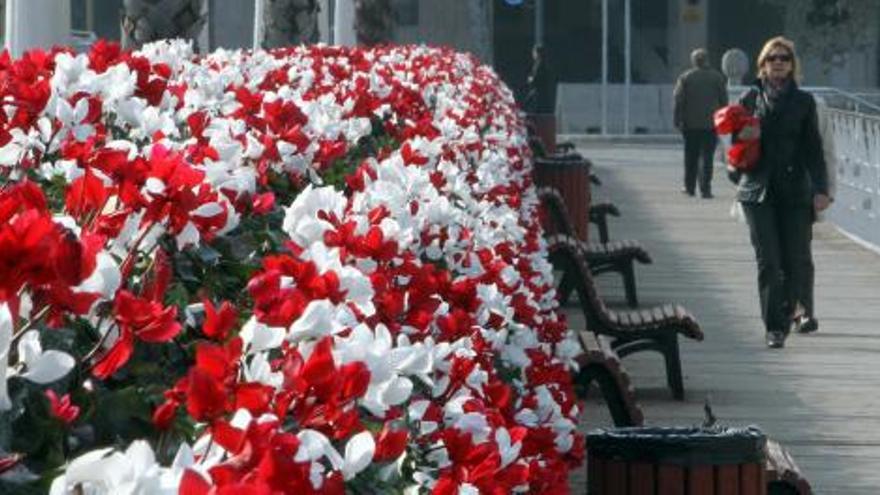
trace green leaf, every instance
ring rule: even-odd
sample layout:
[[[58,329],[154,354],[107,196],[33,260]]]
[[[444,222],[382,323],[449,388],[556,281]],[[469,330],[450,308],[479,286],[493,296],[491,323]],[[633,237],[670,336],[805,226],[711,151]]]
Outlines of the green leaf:
[[[152,408],[147,400],[148,396],[141,387],[130,386],[117,390],[101,392],[96,402],[92,422],[95,428],[95,439],[98,444],[109,444],[120,441],[127,443],[139,438],[151,438],[155,436],[155,431],[151,422]]]

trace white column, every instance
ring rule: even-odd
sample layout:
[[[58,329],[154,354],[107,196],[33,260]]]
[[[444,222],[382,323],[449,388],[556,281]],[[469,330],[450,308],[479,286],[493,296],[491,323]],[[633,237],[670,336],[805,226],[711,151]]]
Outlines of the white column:
[[[263,35],[263,0],[254,0],[254,15],[253,32],[252,49],[256,51],[260,49]]]
[[[357,42],[354,26],[355,13],[354,4],[354,0],[336,0],[335,6],[334,27],[334,44],[346,46],[355,46]]]
[[[602,0],[602,61],[601,104],[601,132],[603,135],[607,134],[607,119],[608,107],[607,103],[608,95],[608,4],[608,0]]]
[[[544,0],[535,0],[535,45],[543,45],[545,41],[545,5]]]
[[[5,45],[13,57],[18,57],[26,50],[38,47],[49,48],[53,45],[66,45],[70,43],[70,0],[6,0],[5,27],[6,38]]]
[[[630,135],[630,108],[631,68],[631,19],[631,0],[625,0],[625,11],[624,16],[625,28],[625,83],[624,106],[624,135]]]
[[[333,26],[333,21],[330,17],[330,0],[318,0],[319,8],[319,41],[322,43],[329,44],[332,38],[331,33]]]

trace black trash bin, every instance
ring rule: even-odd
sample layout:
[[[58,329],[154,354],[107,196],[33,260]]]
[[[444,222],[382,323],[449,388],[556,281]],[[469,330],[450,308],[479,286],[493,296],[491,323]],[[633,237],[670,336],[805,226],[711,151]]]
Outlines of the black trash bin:
[[[713,495],[729,494],[746,495],[763,495],[767,493],[764,467],[765,461],[766,436],[755,426],[741,428],[717,427],[643,427],[600,429],[587,433],[588,471],[588,493],[594,495],[657,495],[690,494]]]

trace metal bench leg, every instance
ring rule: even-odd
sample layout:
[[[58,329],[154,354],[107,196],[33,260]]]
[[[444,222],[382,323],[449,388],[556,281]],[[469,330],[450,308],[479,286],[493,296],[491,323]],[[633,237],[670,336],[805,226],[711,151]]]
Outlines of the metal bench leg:
[[[598,215],[594,217],[594,219],[598,229],[600,242],[608,244],[609,240],[608,228],[607,224],[606,215]]]
[[[684,391],[682,371],[679,348],[678,339],[676,334],[672,334],[670,337],[664,338],[663,347],[663,353],[665,360],[667,376],[667,383],[672,392],[673,398],[677,400],[684,400]]]
[[[638,306],[634,269],[634,263],[631,258],[628,260],[620,263],[620,269],[623,279],[627,302],[630,307],[634,308]]]
[[[573,280],[573,277],[569,272],[564,272],[557,291],[557,296],[560,306],[565,306],[568,302],[572,293],[575,288],[575,284]]]

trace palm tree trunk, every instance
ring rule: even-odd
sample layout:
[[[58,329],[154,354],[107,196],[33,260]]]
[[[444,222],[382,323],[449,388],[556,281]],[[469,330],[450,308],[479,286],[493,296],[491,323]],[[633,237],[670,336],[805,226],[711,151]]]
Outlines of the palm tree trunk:
[[[318,20],[319,6],[317,0],[263,0],[263,33],[261,41],[261,46],[268,49],[301,44],[315,43],[319,41],[319,34]]]
[[[355,0],[355,28],[358,44],[369,46],[393,42],[393,21],[391,0]]]
[[[181,38],[195,40],[206,19],[202,14],[203,0],[124,0],[122,18],[122,44],[124,48],[135,49],[146,43],[162,39]]]

